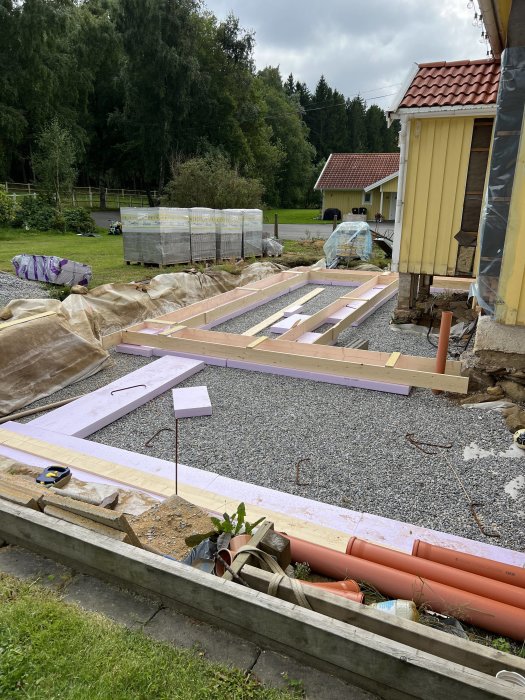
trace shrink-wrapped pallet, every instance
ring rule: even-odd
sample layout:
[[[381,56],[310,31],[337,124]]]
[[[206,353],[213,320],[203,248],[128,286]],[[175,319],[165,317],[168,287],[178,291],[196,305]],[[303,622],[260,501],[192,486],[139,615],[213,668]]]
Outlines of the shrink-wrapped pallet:
[[[123,228],[124,250],[124,259],[128,262],[141,262],[148,264],[168,265],[187,262],[191,261],[189,210],[180,208],[155,207],[157,208],[121,208],[121,220]]]
[[[208,208],[194,207],[189,210],[191,241],[191,257],[192,261],[215,260],[217,255],[216,246],[216,217],[214,209]]]
[[[243,258],[262,256],[263,213],[261,209],[245,209],[243,213]]]
[[[237,209],[216,210],[217,236],[217,256],[218,260],[242,257],[243,217],[243,210]]]

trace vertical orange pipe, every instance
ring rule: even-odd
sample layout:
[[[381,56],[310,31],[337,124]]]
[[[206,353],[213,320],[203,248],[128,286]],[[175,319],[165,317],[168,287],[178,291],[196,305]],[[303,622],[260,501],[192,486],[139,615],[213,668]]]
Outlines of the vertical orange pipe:
[[[415,557],[393,549],[374,544],[358,538],[352,537],[349,541],[346,551],[347,554],[428,579],[493,600],[525,609],[525,590],[519,587],[498,581],[493,579],[422,558]]]
[[[442,374],[445,372],[447,359],[451,325],[453,314],[449,311],[442,311],[440,328],[436,361],[436,373]],[[433,390],[433,394],[440,394],[441,390]]]
[[[412,551],[414,557],[421,558],[480,575],[515,586],[525,588],[525,569],[515,566],[473,555],[427,543],[420,540],[415,540]]]

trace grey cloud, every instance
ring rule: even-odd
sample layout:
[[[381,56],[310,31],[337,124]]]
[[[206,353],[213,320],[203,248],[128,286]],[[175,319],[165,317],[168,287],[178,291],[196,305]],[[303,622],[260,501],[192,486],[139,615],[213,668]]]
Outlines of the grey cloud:
[[[258,69],[268,65],[279,65],[284,78],[292,71],[295,78],[306,82],[312,91],[322,73],[330,85],[349,97],[360,91],[365,99],[387,108],[392,98],[375,99],[376,96],[396,91],[396,87],[385,87],[403,81],[413,63],[441,60],[454,60],[485,57],[485,46],[479,43],[480,31],[472,28],[472,14],[460,0],[383,0],[360,2],[345,0],[312,0],[307,3],[300,0],[209,0],[207,6],[221,19],[231,11],[238,17],[242,26],[256,32],[255,56]]]

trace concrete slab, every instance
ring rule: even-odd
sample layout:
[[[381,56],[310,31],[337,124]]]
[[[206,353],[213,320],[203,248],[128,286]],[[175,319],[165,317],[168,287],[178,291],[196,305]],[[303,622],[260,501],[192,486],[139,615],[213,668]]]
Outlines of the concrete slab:
[[[64,600],[71,603],[76,603],[85,610],[101,613],[116,622],[129,628],[136,629],[140,628],[147,623],[160,608],[160,604],[134,595],[126,591],[120,590],[96,578],[85,575],[78,575],[67,587]]]
[[[304,693],[305,700],[378,700],[378,696],[372,694],[355,686],[351,686],[332,676],[312,668],[305,666],[294,660],[271,651],[262,651],[255,665],[252,670],[252,674],[261,682],[271,686]]]
[[[175,419],[212,415],[212,408],[207,386],[198,386],[196,387],[185,387],[172,390],[174,410]]]
[[[52,560],[40,556],[34,553],[17,546],[8,546],[0,548],[0,572],[6,574],[25,580],[33,581],[47,588],[60,589],[72,577],[72,571],[66,567]]]
[[[177,357],[168,356],[146,365],[103,387],[31,421],[32,426],[42,428],[63,434],[82,438],[88,436],[183,381],[205,367],[204,362]]]
[[[154,639],[167,642],[175,646],[189,648],[199,646],[210,661],[221,663],[247,671],[252,668],[259,655],[259,650],[257,646],[225,631],[192,619],[168,609],[161,609],[145,626],[143,631]]]

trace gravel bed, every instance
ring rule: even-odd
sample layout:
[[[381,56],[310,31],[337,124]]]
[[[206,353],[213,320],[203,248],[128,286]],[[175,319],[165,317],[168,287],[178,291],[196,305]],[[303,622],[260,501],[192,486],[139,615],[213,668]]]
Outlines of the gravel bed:
[[[212,402],[214,416],[183,420],[180,425],[180,462],[237,479],[359,511],[363,511],[519,550],[525,548],[525,532],[522,527],[525,510],[519,488],[514,498],[504,487],[525,472],[525,453],[506,456],[512,441],[500,415],[491,411],[462,408],[444,395],[435,396],[430,390],[416,389],[407,397],[254,372],[208,366],[181,386],[207,385]],[[171,390],[91,436],[94,441],[173,461],[173,441],[169,433],[162,434],[149,449],[143,445],[159,428],[174,424]],[[369,339],[371,349],[432,356],[434,352],[423,335],[391,331],[387,325],[395,303],[393,299],[356,329],[347,329],[340,338],[343,344],[356,335]],[[94,390],[153,360],[114,353],[116,365],[36,403],[40,404]],[[308,291],[305,287],[219,327],[238,332],[260,321]],[[476,509],[487,531],[498,531],[500,538],[485,536],[474,521],[465,495],[454,474],[454,468],[473,501],[481,503]],[[405,435],[412,432],[420,441],[452,445],[452,449],[434,449],[437,454],[427,455],[409,443]],[[345,292],[345,287],[329,287],[313,301],[322,307]],[[300,486],[295,483],[296,463],[305,458],[300,470]],[[469,452],[480,456],[467,459]]]
[[[44,285],[38,282],[23,280],[15,276],[4,272],[0,272],[0,309],[10,301],[14,299],[48,298],[49,294]]]

